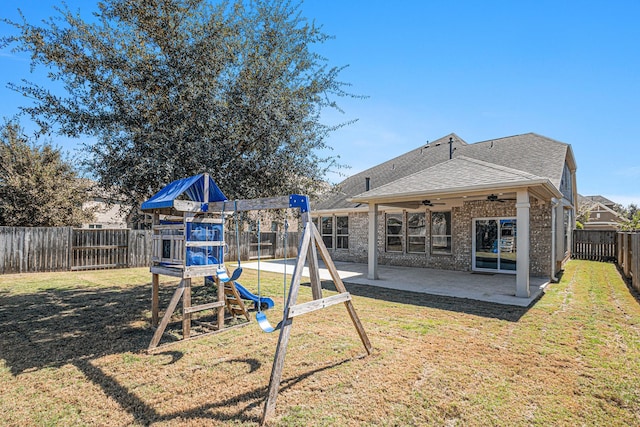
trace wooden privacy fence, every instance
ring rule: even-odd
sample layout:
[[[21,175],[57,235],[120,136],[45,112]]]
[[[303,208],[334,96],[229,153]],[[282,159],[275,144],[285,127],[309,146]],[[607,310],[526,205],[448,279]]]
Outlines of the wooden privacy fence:
[[[70,270],[137,267],[150,265],[150,248],[149,244],[151,237],[150,231],[144,230],[114,229],[74,229],[72,233],[72,240],[70,264]]]
[[[630,282],[633,288],[640,292],[640,233],[636,232],[625,232],[594,230],[574,230],[573,235],[573,243],[572,258],[578,259],[611,262],[615,262],[624,278]]]
[[[76,229],[69,227],[0,227],[0,274],[114,268],[145,267],[150,265],[152,235],[150,230],[111,229]],[[284,258],[284,232],[266,232],[261,234],[261,258]],[[257,258],[257,236],[250,232],[242,232],[240,236],[240,254],[243,261]],[[235,233],[227,231],[225,238],[227,245],[225,260],[231,262],[237,260],[238,247]],[[288,232],[287,237],[287,258],[296,258],[299,232]]]
[[[72,228],[66,227],[49,228],[45,227],[0,227],[0,274],[11,273],[36,272],[43,271],[60,271],[69,270],[69,250],[72,238]]]
[[[611,262],[616,260],[617,252],[616,254],[617,232],[614,230],[574,230],[572,242],[572,257],[576,259]]]
[[[76,229],[69,227],[0,227],[0,274],[17,273],[59,271],[149,266],[150,260],[150,250],[151,232],[144,230],[114,229]]]
[[[623,276],[628,280],[636,291],[640,292],[640,233],[636,232],[618,232],[617,259],[617,263]]]

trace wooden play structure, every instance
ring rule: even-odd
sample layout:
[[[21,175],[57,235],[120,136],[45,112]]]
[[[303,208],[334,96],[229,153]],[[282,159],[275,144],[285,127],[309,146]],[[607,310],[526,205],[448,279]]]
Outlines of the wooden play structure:
[[[340,303],[344,304],[363,345],[367,353],[371,354],[372,346],[354,308],[351,297],[340,277],[320,234],[310,216],[308,196],[296,195],[229,202],[206,173],[170,184],[142,205],[142,209],[154,215],[154,228],[153,263],[150,269],[153,275],[152,322],[157,325],[158,315],[158,275],[163,274],[182,278],[148,348],[152,349],[157,345],[168,322],[180,299],[183,298],[183,338],[188,338],[190,313],[200,310],[218,308],[218,331],[224,330],[224,308],[242,307],[244,311],[236,313],[249,317],[232,280],[225,283],[231,286],[220,286],[221,278],[226,278],[226,270],[220,268],[224,245],[224,211],[231,206],[236,212],[276,209],[299,209],[303,229],[298,248],[298,252],[281,321],[274,328],[269,324],[264,314],[258,311],[257,319],[265,332],[280,331],[262,417],[263,424],[274,413],[281,380],[288,343],[294,318],[318,310]],[[218,288],[218,301],[203,305],[192,307],[190,303],[190,278],[214,275]],[[329,272],[338,294],[323,298],[318,265],[318,252]],[[313,301],[297,304],[303,269],[308,264]],[[222,213],[221,218],[211,217],[213,212]],[[169,219],[160,220],[160,215],[170,215]]]
[[[219,211],[213,211],[208,208],[210,202],[225,201],[225,197],[207,173],[172,182],[151,198],[142,204],[142,211],[153,214],[152,235],[152,264],[150,269],[152,274],[152,325],[157,328],[147,350],[153,350],[158,346],[172,315],[178,304],[182,299],[182,329],[183,339],[189,339],[191,334],[192,313],[205,310],[217,310],[217,329],[206,334],[222,332],[225,328],[225,308],[234,319],[238,316],[244,317],[246,321],[235,326],[243,326],[251,320],[233,280],[219,280],[226,275],[223,262],[225,241],[224,234],[224,206]],[[191,302],[192,279],[212,277],[217,287],[217,300],[209,303],[193,306]],[[175,291],[162,319],[159,324],[159,275],[177,277],[181,280]]]

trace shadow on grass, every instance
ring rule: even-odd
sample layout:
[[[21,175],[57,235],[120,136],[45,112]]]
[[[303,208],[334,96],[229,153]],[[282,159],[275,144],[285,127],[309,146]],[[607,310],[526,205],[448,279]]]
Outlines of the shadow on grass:
[[[93,359],[109,355],[129,352],[136,353],[146,350],[155,330],[150,325],[151,285],[147,284],[128,288],[104,288],[48,289],[28,294],[0,293],[0,358],[4,359],[14,376],[26,371],[48,367],[58,367],[78,360]],[[193,286],[192,302],[210,298],[212,291],[210,287]],[[176,286],[160,286],[160,308],[166,308]],[[163,342],[178,341],[181,331],[181,322],[174,328],[178,333],[173,335],[165,333]],[[214,315],[203,315],[197,319],[213,323]],[[180,358],[173,352],[174,361]]]
[[[4,359],[14,375],[30,370],[48,367],[57,367],[80,360],[125,352],[138,352],[146,348],[153,332],[145,320],[144,313],[150,306],[150,285],[129,288],[69,289],[49,289],[30,294],[0,295],[0,358]]]
[[[79,360],[74,363],[83,373],[86,377],[101,388],[105,394],[115,399],[122,409],[133,416],[136,424],[147,426],[157,422],[176,420],[202,420],[207,419],[222,422],[246,422],[259,423],[261,418],[248,414],[255,408],[262,405],[267,392],[268,384],[226,399],[201,405],[188,410],[167,414],[160,414],[153,408],[124,387],[115,379],[111,377],[95,366],[88,360]],[[342,361],[310,371],[296,377],[285,379],[281,382],[280,392],[284,391],[306,379],[316,374],[339,366],[350,361],[350,358]],[[252,372],[260,367],[260,362],[255,359],[233,359],[223,363],[234,363],[238,362],[245,363],[250,366]],[[227,409],[238,406],[241,408],[234,412],[220,412],[215,409]]]
[[[523,307],[499,304],[469,299],[406,291],[350,283],[344,282],[348,292],[354,295],[391,302],[414,305],[462,313],[508,321],[517,322],[538,300],[533,301],[529,307]],[[332,280],[322,281],[322,288],[332,291],[337,291]],[[310,283],[304,283],[303,286],[310,286]]]
[[[130,352],[140,353],[145,351],[154,331],[149,324],[150,284],[127,288],[71,289],[49,289],[30,294],[14,295],[6,292],[0,293],[0,357],[14,376],[24,373],[46,368],[57,368],[69,364],[78,368],[88,381],[98,386],[125,411],[134,417],[135,423],[146,426],[158,421],[206,419],[221,422],[260,422],[258,418],[247,412],[263,404],[269,384],[263,384],[249,391],[221,400],[212,397],[212,402],[189,409],[168,414],[161,413],[158,408],[146,402],[112,376],[101,369],[93,361],[105,356]],[[347,363],[350,359],[311,371],[296,377],[282,380],[282,391],[317,373]],[[249,368],[249,374],[261,368],[261,362],[253,358],[237,358],[220,363],[245,363]],[[182,351],[168,350],[156,352],[153,356],[167,356],[168,360],[165,365],[178,362],[184,355]],[[161,307],[166,307],[173,292],[173,287],[160,287]],[[233,406],[239,407],[237,411],[228,411]]]

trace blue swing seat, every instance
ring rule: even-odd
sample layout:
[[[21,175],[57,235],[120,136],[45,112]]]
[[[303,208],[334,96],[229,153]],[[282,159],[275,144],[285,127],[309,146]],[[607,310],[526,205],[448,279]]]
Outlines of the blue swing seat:
[[[282,325],[282,321],[278,323],[275,327],[272,326],[266,317],[266,315],[262,312],[260,311],[256,313],[256,320],[258,324],[263,331],[267,333],[271,333],[275,331],[280,329]]]
[[[225,267],[220,267],[216,269],[216,274],[219,280],[224,283],[228,282],[233,279],[229,277],[227,271]]]

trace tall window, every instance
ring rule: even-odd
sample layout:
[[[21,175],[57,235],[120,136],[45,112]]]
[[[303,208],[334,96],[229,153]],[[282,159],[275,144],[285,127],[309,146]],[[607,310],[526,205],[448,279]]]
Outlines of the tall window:
[[[426,253],[426,217],[425,213],[409,213],[407,217],[407,224],[408,252],[413,253]]]
[[[431,212],[431,251],[435,254],[451,254],[451,211],[446,212]]]
[[[321,217],[321,233],[323,241],[325,245],[328,249],[333,249],[333,217],[329,216],[330,217]]]
[[[349,231],[349,225],[348,216],[336,216],[336,249],[348,249],[349,247],[348,237]]]
[[[386,252],[402,252],[403,248],[403,214],[387,214],[386,219]]]

